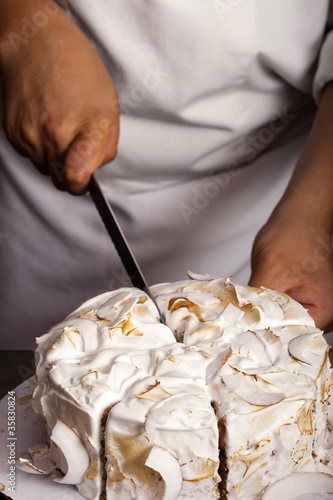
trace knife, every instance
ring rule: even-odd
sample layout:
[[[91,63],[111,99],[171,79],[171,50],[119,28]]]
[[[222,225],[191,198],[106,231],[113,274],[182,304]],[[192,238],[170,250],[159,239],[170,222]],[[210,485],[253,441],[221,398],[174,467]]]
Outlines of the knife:
[[[156,306],[160,316],[160,321],[164,323],[164,318],[152,294],[140,268],[132,252],[120,226],[119,225],[111,207],[104,195],[97,179],[93,173],[88,188],[91,197],[99,213],[109,235],[125,268],[134,287],[141,289],[143,291],[149,296]]]

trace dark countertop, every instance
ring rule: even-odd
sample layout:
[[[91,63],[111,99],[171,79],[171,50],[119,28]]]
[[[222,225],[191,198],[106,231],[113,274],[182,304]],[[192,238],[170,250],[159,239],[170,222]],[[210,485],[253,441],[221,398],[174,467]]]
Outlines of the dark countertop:
[[[34,351],[0,350],[0,400],[11,390],[14,389],[25,380],[35,374]]]

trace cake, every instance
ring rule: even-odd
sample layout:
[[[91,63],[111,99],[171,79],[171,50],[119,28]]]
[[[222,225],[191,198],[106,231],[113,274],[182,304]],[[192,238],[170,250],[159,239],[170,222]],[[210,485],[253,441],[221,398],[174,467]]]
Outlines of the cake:
[[[44,416],[49,438],[48,457],[62,473],[55,481],[76,485],[82,496],[90,500],[209,499],[270,499],[282,497],[279,491],[297,492],[300,483],[304,492],[333,491],[333,482],[330,451],[327,446],[329,433],[328,417],[329,391],[332,384],[327,343],[304,308],[286,295],[269,289],[237,285],[228,278],[219,279],[190,275],[190,280],[152,286],[152,291],[166,322],[161,324],[158,310],[152,300],[142,291],[132,288],[124,288],[102,294],[86,302],[46,334],[37,339],[36,360],[37,385],[33,395],[34,410]],[[34,462],[35,473],[44,473]]]

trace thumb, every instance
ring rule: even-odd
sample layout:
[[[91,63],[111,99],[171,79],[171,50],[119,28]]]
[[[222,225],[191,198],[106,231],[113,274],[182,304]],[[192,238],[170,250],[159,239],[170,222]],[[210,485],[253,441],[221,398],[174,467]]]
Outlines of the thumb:
[[[91,130],[86,132],[82,132],[77,135],[72,142],[66,154],[64,164],[64,188],[72,194],[77,195],[83,194],[86,190],[92,174],[97,169],[102,165],[108,143],[108,135],[104,134],[99,130]]]
[[[315,296],[312,292],[310,284],[305,281],[304,277],[293,275],[289,270],[285,271],[279,268],[278,273],[273,266],[260,265],[255,267],[254,266],[249,282],[250,286],[258,287],[262,286],[285,293],[308,309],[311,316],[313,316],[312,312],[314,309],[314,304],[313,297]]]
[[[251,276],[248,284],[254,287],[258,287],[263,286],[282,290],[281,289],[285,287],[284,278],[273,272],[270,266],[261,265],[253,266]]]
[[[268,262],[263,261],[259,263],[252,264],[252,273],[248,284],[254,287],[258,287],[262,286],[283,292],[288,293],[289,290],[295,287],[299,284],[299,279],[287,263],[281,262],[280,263],[268,261]]]

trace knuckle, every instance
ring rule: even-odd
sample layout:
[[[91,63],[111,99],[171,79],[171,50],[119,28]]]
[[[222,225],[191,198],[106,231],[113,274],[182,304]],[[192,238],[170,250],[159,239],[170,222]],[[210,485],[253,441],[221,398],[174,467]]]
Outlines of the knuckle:
[[[113,121],[111,118],[107,117],[102,117],[98,123],[98,127],[103,133],[108,134],[110,133],[113,127]]]
[[[22,120],[19,127],[19,135],[22,143],[32,145],[34,145],[35,141],[36,135],[34,128],[31,122],[27,120]]]
[[[15,144],[17,143],[17,137],[15,131],[15,129],[11,121],[8,117],[6,117],[3,124],[4,130],[7,137],[10,142],[10,143]]]
[[[19,130],[18,132],[16,128],[12,122],[8,121],[4,121],[4,130],[7,138],[10,143],[16,151],[19,154],[25,157],[31,157],[32,152],[32,148],[22,138]]]
[[[72,158],[77,164],[81,164],[81,169],[84,165],[85,161],[89,159],[89,158],[93,158],[98,150],[98,145],[95,140],[91,137],[84,137],[77,141],[75,147],[72,151]]]
[[[117,154],[117,145],[116,143],[112,143],[108,145],[106,157],[107,162],[112,161],[116,158]]]
[[[106,149],[106,153],[105,157],[107,161],[111,161],[115,159],[117,155],[118,144],[119,134],[119,126],[114,126],[113,124],[113,126],[110,130],[108,135],[108,139]]]
[[[44,122],[42,128],[44,136],[49,143],[56,146],[61,145],[65,140],[68,134],[68,126],[67,122],[64,118],[60,118],[48,117]]]

